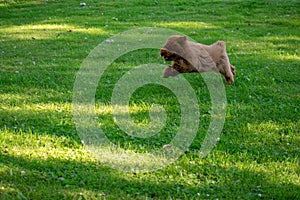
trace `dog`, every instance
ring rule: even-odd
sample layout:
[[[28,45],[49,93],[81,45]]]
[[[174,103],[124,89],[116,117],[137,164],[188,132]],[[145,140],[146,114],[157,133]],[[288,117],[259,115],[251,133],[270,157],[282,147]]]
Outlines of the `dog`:
[[[228,83],[232,84],[234,81],[234,77],[236,73],[234,66],[230,64],[228,56],[226,52],[226,43],[223,41],[218,41],[211,45],[206,45],[194,42],[188,40],[186,36],[173,35],[168,38],[164,46],[160,50],[160,55],[167,61],[172,61],[172,66],[167,66],[163,73],[163,77],[166,78],[170,76],[175,76],[181,73],[198,73],[211,72],[221,73],[225,78]]]

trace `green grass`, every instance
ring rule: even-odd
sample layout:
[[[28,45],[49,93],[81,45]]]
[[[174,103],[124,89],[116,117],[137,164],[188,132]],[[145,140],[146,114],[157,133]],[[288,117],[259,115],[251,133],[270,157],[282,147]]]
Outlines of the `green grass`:
[[[70,0],[66,1],[46,0],[0,0],[0,199],[259,199],[300,199],[300,170],[299,166],[300,138],[300,117],[299,113],[300,93],[300,57],[299,53],[300,35],[300,3],[296,0],[287,1],[283,0],[240,0],[144,1],[103,1],[86,0],[87,7],[79,7],[80,1]],[[174,163],[158,171],[140,174],[120,172],[102,164],[89,153],[81,143],[72,118],[72,94],[76,73],[91,50],[104,40],[117,33],[139,27],[158,27],[174,29],[187,35],[199,42],[208,44],[220,40],[227,41],[227,49],[232,64],[236,66],[237,72],[234,85],[226,86],[226,94],[228,102],[226,119],[221,138],[212,152],[206,158],[200,158],[198,154],[203,134],[208,128],[210,117],[210,97],[202,77],[196,74],[183,75],[193,86],[198,98],[201,115],[198,134],[188,151]],[[149,109],[152,103],[163,104],[168,114],[166,127],[158,135],[144,139],[133,138],[118,129],[113,119],[109,102],[114,84],[127,70],[144,63],[164,63],[155,50],[143,50],[124,55],[115,61],[101,78],[96,95],[96,109],[101,127],[112,141],[129,150],[144,152],[160,147],[171,140],[179,124],[180,108],[175,96],[171,92],[160,86],[148,85],[136,91],[131,99],[131,112],[135,121],[146,125],[149,121]]]

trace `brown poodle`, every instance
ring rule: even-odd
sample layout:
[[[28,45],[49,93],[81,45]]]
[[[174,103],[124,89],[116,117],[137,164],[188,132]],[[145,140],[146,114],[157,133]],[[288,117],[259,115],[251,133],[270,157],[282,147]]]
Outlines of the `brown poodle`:
[[[163,47],[160,51],[161,56],[163,56],[166,61],[172,61],[172,65],[165,68],[163,75],[163,77],[175,76],[181,73],[188,73],[199,72],[197,73],[209,72],[211,71],[223,74],[227,82],[234,83],[235,67],[230,64],[229,59],[226,52],[226,46],[224,41],[218,41],[211,45],[206,45],[189,41],[188,41],[186,36],[178,36],[174,35],[169,37],[167,41]]]

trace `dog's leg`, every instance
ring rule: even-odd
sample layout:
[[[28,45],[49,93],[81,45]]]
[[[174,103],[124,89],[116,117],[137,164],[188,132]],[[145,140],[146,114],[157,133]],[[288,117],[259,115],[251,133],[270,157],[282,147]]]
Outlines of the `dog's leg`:
[[[219,41],[214,44],[217,45],[221,51],[220,54],[221,54],[217,63],[216,62],[217,67],[219,70],[221,74],[223,74],[227,82],[232,83],[234,82],[234,78],[233,77],[235,74],[235,67],[230,64],[228,56],[226,52],[226,46],[225,42],[221,41]]]
[[[220,73],[223,74],[227,82],[232,83],[234,82],[234,78],[233,77],[235,74],[235,70],[234,66],[232,66],[229,62],[229,60],[227,54],[223,55],[222,55],[218,64],[217,63],[217,67],[220,69]]]

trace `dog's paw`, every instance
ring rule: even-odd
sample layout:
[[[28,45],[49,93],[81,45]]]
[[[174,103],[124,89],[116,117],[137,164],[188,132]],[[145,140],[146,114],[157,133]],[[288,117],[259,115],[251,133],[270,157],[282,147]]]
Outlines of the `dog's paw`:
[[[231,71],[233,75],[236,75],[235,67],[232,65],[230,65]]]
[[[163,78],[167,78],[171,76],[175,76],[179,74],[179,72],[171,67],[172,66],[167,66],[164,71],[163,74],[162,78],[163,76]]]
[[[230,76],[226,76],[225,78],[228,84],[233,84],[234,83],[234,79],[233,76],[228,77]]]

